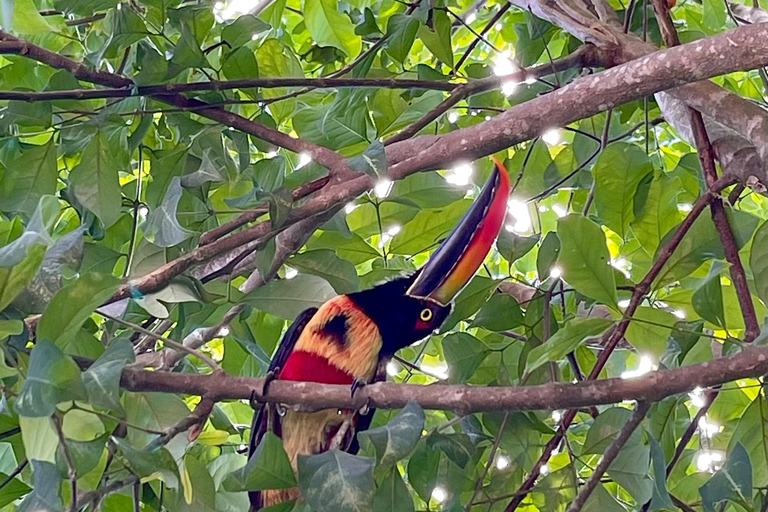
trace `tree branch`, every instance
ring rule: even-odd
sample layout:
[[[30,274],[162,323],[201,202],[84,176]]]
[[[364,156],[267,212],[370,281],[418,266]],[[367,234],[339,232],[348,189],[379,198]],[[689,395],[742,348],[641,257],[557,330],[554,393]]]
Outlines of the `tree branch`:
[[[566,512],[577,512],[581,511],[587,500],[600,483],[601,479],[611,464],[616,458],[624,445],[645,417],[651,405],[648,401],[638,402],[630,418],[622,427],[618,434],[608,447],[603,454],[589,479],[574,500],[569,506]]]
[[[267,396],[261,395],[264,379],[221,375],[205,375],[148,371],[125,368],[120,385],[128,390],[141,392],[150,391],[205,396],[215,401],[251,398],[254,393],[257,400],[287,404],[308,411],[336,408],[358,409],[368,404],[372,407],[387,409],[403,408],[409,401],[417,401],[423,408],[451,411],[464,415],[477,412],[495,411],[572,409],[596,405],[602,405],[631,400],[655,402],[672,395],[689,392],[698,387],[705,388],[745,378],[757,378],[768,373],[768,347],[748,347],[739,354],[691,366],[653,372],[635,379],[616,378],[575,383],[551,383],[537,386],[495,387],[460,385],[439,385],[399,384],[383,382],[365,386],[351,397],[348,386],[278,380],[271,382]]]

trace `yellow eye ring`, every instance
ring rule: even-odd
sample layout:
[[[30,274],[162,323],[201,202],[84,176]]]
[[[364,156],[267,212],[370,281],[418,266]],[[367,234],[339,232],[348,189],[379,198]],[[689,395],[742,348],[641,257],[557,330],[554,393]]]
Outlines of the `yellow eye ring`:
[[[433,318],[433,312],[430,308],[426,308],[421,311],[420,316],[420,320],[424,322],[428,322],[432,320]]]

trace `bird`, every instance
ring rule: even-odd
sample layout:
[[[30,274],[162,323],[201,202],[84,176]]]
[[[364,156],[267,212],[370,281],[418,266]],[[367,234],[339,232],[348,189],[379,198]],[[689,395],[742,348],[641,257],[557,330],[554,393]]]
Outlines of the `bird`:
[[[450,314],[453,300],[480,267],[495,241],[505,218],[510,186],[508,174],[502,163],[494,158],[494,169],[473,204],[423,267],[412,274],[386,281],[366,290],[337,296],[316,307],[301,312],[285,333],[271,361],[264,390],[272,380],[299,381],[350,386],[352,395],[361,386],[386,379],[386,364],[397,351],[425,338],[438,329]],[[374,410],[356,411],[329,409],[312,412],[295,411],[276,404],[257,403],[255,408],[248,451],[250,459],[268,430],[280,437],[293,469],[297,471],[298,457],[336,449],[356,453],[359,447],[355,433],[369,428]],[[255,511],[287,501],[300,499],[299,488],[249,491],[251,510]]]

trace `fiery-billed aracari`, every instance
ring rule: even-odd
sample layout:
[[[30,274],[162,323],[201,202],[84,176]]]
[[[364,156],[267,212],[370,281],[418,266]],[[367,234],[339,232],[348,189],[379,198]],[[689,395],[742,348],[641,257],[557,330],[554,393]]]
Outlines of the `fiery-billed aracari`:
[[[315,308],[308,309],[300,314],[286,332],[269,368],[270,375],[280,380],[303,381],[352,386],[352,393],[358,385],[385,379],[384,365],[397,351],[422,339],[440,327],[450,313],[452,300],[469,281],[482,263],[495,240],[504,221],[510,188],[508,174],[497,160],[494,171],[471,207],[423,268],[409,276],[395,279],[367,290],[338,296]],[[313,454],[328,450],[332,444],[353,453],[358,449],[355,433],[369,427],[373,412],[363,415],[354,411],[324,410],[312,413],[281,410],[273,405],[263,405],[254,414],[249,450],[250,456],[267,430],[272,430],[281,438],[295,472],[299,454]],[[250,492],[252,510],[299,498],[298,489]]]

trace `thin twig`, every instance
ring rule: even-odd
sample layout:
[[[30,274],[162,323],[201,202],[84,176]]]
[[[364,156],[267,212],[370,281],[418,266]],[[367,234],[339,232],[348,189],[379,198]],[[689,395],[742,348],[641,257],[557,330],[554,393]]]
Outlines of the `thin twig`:
[[[579,512],[582,508],[592,493],[600,483],[601,479],[611,464],[616,458],[624,445],[643,420],[651,406],[650,402],[642,401],[644,402],[638,402],[632,414],[603,454],[589,479],[582,488],[577,496],[568,508],[566,512]]]
[[[486,464],[482,475],[478,479],[472,495],[465,506],[465,511],[469,512],[473,505],[474,500],[481,491],[485,478],[494,462],[496,453],[500,444],[509,416],[509,412],[504,414],[504,415],[497,434],[493,444]]]
[[[56,431],[64,459],[67,466],[67,474],[70,481],[71,491],[71,499],[70,512],[77,512],[77,471],[64,435],[60,418],[55,414],[51,416],[52,423]]]

